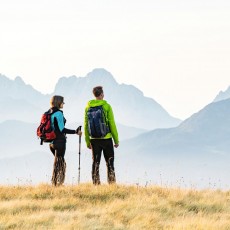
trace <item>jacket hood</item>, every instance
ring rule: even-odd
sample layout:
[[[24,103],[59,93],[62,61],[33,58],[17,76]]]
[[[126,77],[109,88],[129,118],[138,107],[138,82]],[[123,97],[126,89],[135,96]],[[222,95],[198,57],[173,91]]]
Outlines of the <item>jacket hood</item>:
[[[102,106],[108,103],[106,102],[108,101],[102,100],[97,100],[93,99],[95,100],[90,100],[88,103],[88,107],[91,107]]]

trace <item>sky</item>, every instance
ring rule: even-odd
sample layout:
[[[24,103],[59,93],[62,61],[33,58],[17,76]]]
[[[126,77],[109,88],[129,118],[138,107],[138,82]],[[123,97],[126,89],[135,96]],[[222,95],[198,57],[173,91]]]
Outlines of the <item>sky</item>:
[[[18,75],[28,84],[43,93],[52,93],[59,77],[74,75],[81,78],[96,68],[103,68],[110,72],[119,84],[123,83],[133,85],[142,91],[145,96],[153,98],[168,111],[170,115],[181,119],[185,119],[209,104],[221,90],[225,91],[230,85],[230,1],[225,0],[131,0],[21,0],[0,0],[0,73],[13,80]]]

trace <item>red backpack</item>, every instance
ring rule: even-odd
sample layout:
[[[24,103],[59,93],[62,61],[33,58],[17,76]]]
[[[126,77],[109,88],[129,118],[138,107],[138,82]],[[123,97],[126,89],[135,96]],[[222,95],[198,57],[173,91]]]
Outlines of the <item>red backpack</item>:
[[[52,142],[56,137],[55,131],[53,129],[51,125],[51,115],[55,112],[52,112],[49,110],[43,114],[41,120],[40,124],[37,129],[37,135],[40,139],[41,141],[40,143],[42,146],[43,142]]]

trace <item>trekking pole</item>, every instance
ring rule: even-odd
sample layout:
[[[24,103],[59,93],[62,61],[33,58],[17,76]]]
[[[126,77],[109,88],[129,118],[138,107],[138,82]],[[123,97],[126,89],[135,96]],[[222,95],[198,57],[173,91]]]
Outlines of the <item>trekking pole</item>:
[[[79,135],[79,161],[78,174],[78,184],[80,184],[80,161],[81,147],[81,135]],[[81,126],[79,126],[79,130],[81,131]]]

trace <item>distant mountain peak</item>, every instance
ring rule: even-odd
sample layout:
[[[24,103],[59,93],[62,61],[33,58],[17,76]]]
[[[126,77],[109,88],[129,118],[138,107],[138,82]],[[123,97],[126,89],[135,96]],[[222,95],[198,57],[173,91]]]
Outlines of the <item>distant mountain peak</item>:
[[[17,76],[14,81],[16,81],[14,82],[21,85],[25,85],[25,83],[21,77],[19,76]]]
[[[94,78],[94,82],[98,81],[100,84],[100,82],[104,82],[107,83],[105,82],[117,83],[115,79],[112,74],[103,68],[96,68],[94,69],[86,75],[86,77],[93,78]]]
[[[112,76],[112,74],[110,72],[103,68],[97,68],[93,69],[90,73],[89,71],[88,75],[91,74],[95,76],[100,75],[108,75]]]
[[[11,85],[11,86],[15,84],[20,85],[25,85],[25,83],[21,77],[17,76],[14,80],[10,79],[4,75],[0,74],[0,82],[5,82],[5,84],[10,85]]]
[[[1,84],[3,82],[9,82],[11,80],[5,76],[6,75],[0,74],[0,80]]]
[[[230,98],[230,86],[229,86],[226,91],[220,91],[213,101],[214,102],[220,101],[223,100]]]

